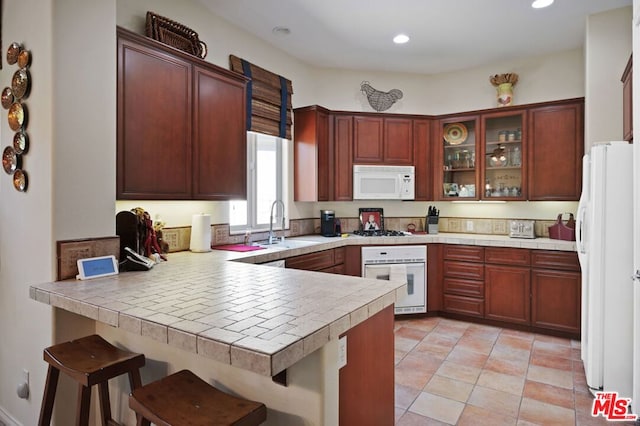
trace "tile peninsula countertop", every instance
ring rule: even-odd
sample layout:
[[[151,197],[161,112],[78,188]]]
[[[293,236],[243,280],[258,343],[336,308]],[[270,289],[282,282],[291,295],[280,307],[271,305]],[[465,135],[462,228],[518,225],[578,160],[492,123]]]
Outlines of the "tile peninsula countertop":
[[[178,252],[169,255],[169,261],[160,263],[149,271],[123,273],[116,276],[83,281],[67,280],[30,286],[30,298],[193,353],[266,376],[276,375],[338,336],[394,303],[398,295],[406,291],[406,283],[385,281],[256,265],[229,261],[228,252],[214,251],[207,253]]]
[[[333,339],[390,305],[405,291],[406,284],[338,275],[254,265],[308,253],[350,245],[424,244],[437,243],[478,245],[568,251],[576,251],[575,242],[538,238],[529,240],[490,235],[441,233],[432,235],[422,234],[399,237],[362,237],[351,235],[345,238],[313,235],[289,239],[311,243],[290,249],[274,248],[245,252],[214,250],[208,253],[179,252],[170,254],[168,262],[162,262],[149,271],[123,273],[117,276],[84,281],[68,280],[30,286],[30,295],[33,299],[190,352],[267,376],[272,376],[284,370]]]

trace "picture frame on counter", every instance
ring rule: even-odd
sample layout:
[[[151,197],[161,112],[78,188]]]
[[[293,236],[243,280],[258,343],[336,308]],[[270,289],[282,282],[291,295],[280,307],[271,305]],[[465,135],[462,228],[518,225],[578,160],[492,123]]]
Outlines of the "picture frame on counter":
[[[381,231],[384,230],[384,217],[382,208],[359,208],[359,212],[360,226],[363,232],[369,232],[373,233],[377,231]]]

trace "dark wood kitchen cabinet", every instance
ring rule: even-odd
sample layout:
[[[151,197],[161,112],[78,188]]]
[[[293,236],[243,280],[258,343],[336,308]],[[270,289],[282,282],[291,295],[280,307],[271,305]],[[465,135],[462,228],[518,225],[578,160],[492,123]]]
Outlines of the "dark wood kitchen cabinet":
[[[485,290],[484,251],[483,247],[447,244],[443,246],[443,308],[445,312],[475,317],[483,317],[485,310]]]
[[[582,181],[582,159],[584,151],[584,99],[564,101],[530,109],[528,113],[528,155],[529,159],[528,174],[528,200],[545,201],[557,200],[568,201],[578,201],[580,196]]]
[[[292,257],[285,259],[285,268],[313,271],[324,272],[345,275],[345,255],[346,257],[345,247],[339,247],[339,248],[320,251]]]
[[[354,118],[353,162],[357,164],[413,165],[413,121],[409,118],[357,115]]]
[[[485,251],[485,318],[519,324],[530,324],[531,287],[530,278],[530,253],[528,249],[506,248],[498,248],[488,247]]]
[[[568,332],[580,336],[581,318],[581,274],[577,254],[572,252],[559,252],[539,250],[533,250],[532,255],[531,284],[532,288],[532,325],[537,327]]]
[[[432,120],[424,119],[415,119],[413,122],[413,139],[415,176],[415,201],[427,201],[432,200],[432,170],[433,158],[431,150],[431,142]]]
[[[384,123],[382,117],[355,116],[353,120],[353,159],[354,163],[369,163],[378,164],[383,162],[383,139],[384,135],[383,131]]]
[[[246,84],[244,80],[238,80],[235,75],[221,72],[210,67],[194,66],[194,78],[193,185],[193,199],[210,200],[245,199],[247,186],[246,181],[246,163],[247,159],[245,114],[246,110],[245,99]]]
[[[246,78],[146,37],[118,27],[117,115],[117,199],[197,199],[218,200],[246,198]]]
[[[353,115],[348,115],[337,114],[333,117],[334,153],[334,195],[333,200],[338,201],[351,201],[353,198],[353,173],[352,169],[353,163]]]
[[[581,324],[581,273],[576,252],[500,247],[489,247],[445,244],[441,246],[441,258],[432,260],[439,266],[430,277],[428,287],[442,285],[442,306],[433,309],[456,318],[465,318],[472,321],[485,321],[503,326],[514,325],[520,329],[561,335],[572,338],[579,338]]]
[[[332,156],[333,152],[332,138],[330,138],[331,128],[329,111],[319,106],[311,106],[294,110],[294,201],[330,201],[333,197],[333,160]]]

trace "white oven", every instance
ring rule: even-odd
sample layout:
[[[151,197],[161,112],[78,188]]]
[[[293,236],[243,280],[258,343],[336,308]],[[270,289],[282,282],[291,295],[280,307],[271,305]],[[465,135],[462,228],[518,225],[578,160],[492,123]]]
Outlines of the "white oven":
[[[407,289],[406,296],[395,303],[395,314],[426,313],[426,308],[427,290],[426,267],[426,245],[413,245],[411,246],[368,246],[362,247],[362,277],[386,280],[398,280],[407,282]]]

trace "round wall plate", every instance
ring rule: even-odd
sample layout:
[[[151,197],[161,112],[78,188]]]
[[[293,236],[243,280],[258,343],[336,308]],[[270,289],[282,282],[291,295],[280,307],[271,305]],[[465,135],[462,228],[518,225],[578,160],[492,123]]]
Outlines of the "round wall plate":
[[[15,134],[13,140],[13,147],[16,153],[19,154],[24,154],[28,149],[28,138],[25,132],[20,131],[16,133]]]
[[[15,99],[13,95],[12,89],[9,87],[5,87],[2,92],[0,99],[3,108],[5,109],[9,109],[9,108],[14,101]]]
[[[18,167],[18,156],[12,146],[8,146],[3,150],[2,160],[2,164],[4,171],[8,174],[12,174]]]
[[[18,42],[14,42],[8,47],[7,52],[7,61],[9,65],[12,65],[16,63],[21,50],[21,46]]]
[[[28,183],[26,172],[20,169],[18,169],[14,172],[13,177],[13,183],[14,187],[17,191],[24,192],[26,191]]]

